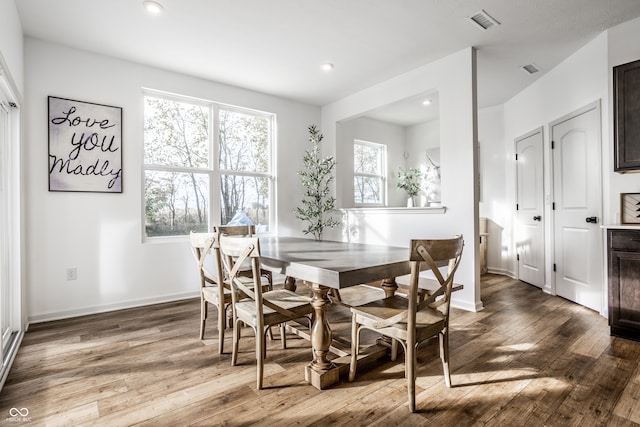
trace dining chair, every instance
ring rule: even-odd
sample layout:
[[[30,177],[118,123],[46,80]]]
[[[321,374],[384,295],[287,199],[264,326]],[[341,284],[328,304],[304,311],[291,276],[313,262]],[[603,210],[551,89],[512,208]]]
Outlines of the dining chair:
[[[236,237],[220,235],[220,248],[224,269],[231,283],[233,302],[233,347],[231,365],[235,366],[237,362],[238,350],[242,324],[249,326],[254,330],[256,342],[255,352],[257,363],[257,389],[262,389],[264,361],[266,357],[266,334],[271,326],[280,325],[282,348],[286,348],[285,323],[291,320],[306,318],[311,329],[311,315],[313,311],[309,298],[285,289],[270,290],[265,292],[260,285],[260,245],[257,237]],[[241,270],[247,261],[250,265],[252,273],[250,277]],[[248,298],[240,301],[235,295],[240,292],[244,293]]]
[[[223,226],[218,226],[214,227],[214,231],[222,235],[241,237],[250,237],[255,235],[255,225],[225,225]],[[260,275],[267,280],[270,290],[272,290],[274,284],[273,277],[273,273],[269,270],[261,268],[260,271]],[[251,273],[248,265],[245,265],[239,274],[243,274],[250,277]]]
[[[226,324],[227,309],[232,305],[231,287],[224,282],[224,273],[221,262],[217,234],[215,233],[197,233],[192,231],[190,234],[190,241],[193,254],[197,263],[200,280],[201,295],[200,340],[204,339],[205,325],[208,315],[208,303],[212,304],[217,307],[218,321],[218,352],[222,355],[224,346],[224,335]],[[206,266],[209,259],[209,266],[212,262],[215,269],[215,273],[210,272]]]
[[[391,359],[396,360],[399,342],[405,351],[405,375],[407,379],[409,408],[411,412],[415,412],[415,387],[417,356],[417,348],[420,343],[437,335],[439,337],[440,351],[446,386],[451,388],[451,381],[449,367],[449,350],[448,345],[450,300],[455,272],[459,264],[464,246],[463,237],[459,235],[451,239],[425,240],[411,240],[409,260],[411,270],[408,297],[396,295],[351,308],[352,316],[352,344],[349,374],[349,381],[354,381],[356,370],[361,329],[369,329],[392,339]],[[440,287],[420,302],[418,283],[423,263],[432,271]],[[446,272],[442,272],[438,266],[447,265]]]

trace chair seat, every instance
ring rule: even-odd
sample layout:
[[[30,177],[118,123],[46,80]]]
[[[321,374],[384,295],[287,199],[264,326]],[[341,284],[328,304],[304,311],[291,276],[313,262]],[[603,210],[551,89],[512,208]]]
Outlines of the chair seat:
[[[305,315],[313,312],[313,307],[309,305],[310,299],[309,298],[284,289],[278,289],[262,293],[263,299],[292,312],[301,317]],[[244,300],[236,303],[235,308],[237,316],[246,323],[253,325],[257,325],[257,319],[256,306],[254,300]],[[269,307],[263,305],[263,315],[265,320],[265,324],[273,324],[289,320],[288,316],[284,315]]]
[[[406,298],[394,295],[390,297],[375,301],[359,306],[355,306],[351,308],[352,313],[356,315],[356,322],[370,329],[374,329],[383,334],[400,335],[399,338],[406,339],[405,335],[407,328],[407,322],[400,322],[388,327],[382,328],[375,328],[373,325],[378,322],[388,319],[408,310],[408,302]],[[438,329],[445,320],[444,314],[438,310],[428,307],[416,313],[416,332],[418,337],[430,334],[434,328]],[[390,333],[395,329],[396,333]]]
[[[212,285],[210,286],[206,286],[202,288],[202,292],[204,299],[213,303],[218,303],[219,296],[218,295],[218,285]],[[227,288],[223,289],[225,302],[231,302],[231,291]]]

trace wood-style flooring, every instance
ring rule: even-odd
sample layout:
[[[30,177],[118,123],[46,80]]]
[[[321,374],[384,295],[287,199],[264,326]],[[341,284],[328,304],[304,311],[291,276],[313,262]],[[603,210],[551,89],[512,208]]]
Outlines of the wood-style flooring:
[[[503,276],[485,275],[482,281],[483,312],[473,313],[453,309],[450,346],[453,388],[445,388],[436,340],[420,347],[416,396],[418,413],[409,414],[402,356],[395,363],[386,358],[378,363],[360,367],[355,382],[349,383],[345,376],[331,389],[320,391],[304,382],[304,367],[311,358],[310,342],[291,334],[285,351],[278,340],[268,342],[264,390],[257,391],[253,335],[248,329],[243,335],[239,365],[231,368],[229,352],[218,356],[215,312],[211,313],[205,341],[199,341],[199,300],[190,300],[31,325],[0,396],[0,425],[23,426],[140,426],[237,426],[250,425],[271,426],[314,425],[365,426],[428,425],[453,426],[480,425],[505,426],[640,426],[640,342],[610,337],[606,319],[591,310],[545,293],[534,287]],[[342,307],[334,307],[335,333],[348,333],[349,317]],[[344,301],[356,301],[355,288],[342,291]],[[382,290],[369,290],[369,297],[381,296]],[[231,333],[227,333],[226,350],[231,351]]]

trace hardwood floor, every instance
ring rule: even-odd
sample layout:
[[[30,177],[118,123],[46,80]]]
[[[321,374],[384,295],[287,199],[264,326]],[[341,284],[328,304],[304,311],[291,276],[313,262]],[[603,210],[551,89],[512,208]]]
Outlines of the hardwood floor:
[[[288,340],[289,349],[281,350],[279,341],[269,341],[264,373],[266,390],[255,390],[254,340],[250,331],[243,334],[238,366],[230,367],[230,354],[217,355],[215,320],[209,320],[204,342],[199,340],[199,300],[191,300],[32,325],[26,336],[0,397],[0,425],[172,426],[309,425],[403,425],[592,426],[640,426],[640,342],[609,337],[607,320],[592,311],[503,276],[485,275],[481,286],[485,310],[474,314],[455,309],[452,315],[451,362],[453,389],[445,386],[435,340],[420,347],[416,394],[417,414],[409,414],[402,356],[395,363],[383,358],[379,364],[360,367],[354,383],[347,382],[345,374],[333,388],[321,392],[304,382],[304,367],[311,358],[310,342],[291,335]],[[338,308],[334,314],[336,333],[348,333],[348,314]],[[343,300],[354,301],[353,288],[341,292]],[[15,412],[10,409],[29,409],[25,418]],[[231,349],[229,332],[226,348]]]

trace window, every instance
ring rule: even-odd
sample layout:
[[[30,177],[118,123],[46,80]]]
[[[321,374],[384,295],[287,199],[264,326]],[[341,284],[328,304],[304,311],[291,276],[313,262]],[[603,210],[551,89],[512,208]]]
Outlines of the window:
[[[11,281],[9,273],[11,266],[10,249],[9,242],[11,241],[9,220],[11,212],[9,200],[9,170],[10,160],[8,155],[9,151],[10,135],[9,129],[10,121],[10,107],[3,93],[0,90],[0,211],[3,215],[0,215],[0,340],[0,349],[3,350],[0,356],[4,356],[4,352],[8,347],[8,341],[13,331],[11,319],[11,315],[13,308],[11,303],[12,297]]]
[[[386,175],[386,145],[356,140],[354,142],[354,201],[356,205],[384,205],[385,201]]]
[[[172,97],[155,93],[144,93],[144,208],[146,237],[186,235],[191,231],[210,231],[213,224],[255,224],[258,232],[268,232],[273,221],[273,185],[272,164],[274,115],[256,111],[185,98]]]
[[[20,115],[13,87],[3,75],[0,67],[0,358],[0,389],[1,389],[23,334],[23,329],[21,261],[20,255],[21,251],[20,171]]]

